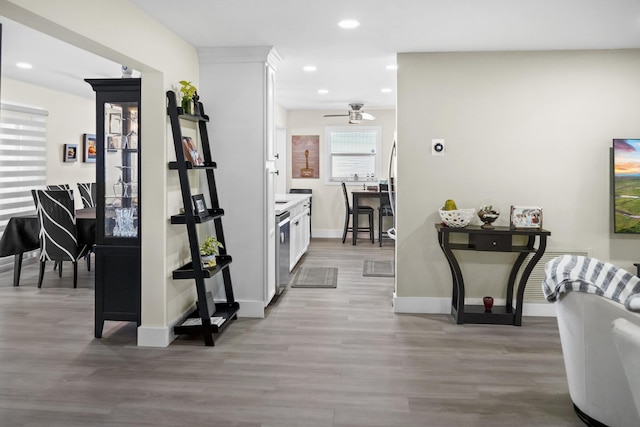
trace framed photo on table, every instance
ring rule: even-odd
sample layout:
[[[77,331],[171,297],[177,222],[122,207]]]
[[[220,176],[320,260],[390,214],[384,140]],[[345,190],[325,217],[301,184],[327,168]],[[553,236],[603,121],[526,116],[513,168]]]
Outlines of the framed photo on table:
[[[109,116],[109,133],[114,134],[121,134],[122,132],[122,115],[119,113],[110,113]]]
[[[200,217],[202,220],[208,216],[208,211],[205,200],[203,194],[198,194],[192,196],[194,208],[194,215]]]
[[[510,229],[542,229],[542,207],[536,206],[511,206],[510,213]]]

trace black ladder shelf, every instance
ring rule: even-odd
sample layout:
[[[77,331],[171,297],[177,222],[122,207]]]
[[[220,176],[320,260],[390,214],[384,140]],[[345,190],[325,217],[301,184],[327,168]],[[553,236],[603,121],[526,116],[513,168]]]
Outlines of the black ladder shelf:
[[[173,271],[173,279],[195,279],[198,302],[196,308],[183,323],[174,327],[175,334],[203,334],[205,346],[214,346],[213,334],[221,331],[237,318],[239,306],[234,297],[229,265],[232,261],[231,256],[226,253],[226,245],[222,223],[224,212],[219,205],[214,173],[216,165],[212,160],[207,129],[209,118],[205,115],[202,103],[197,101],[196,115],[184,114],[183,109],[177,106],[176,95],[173,91],[167,91],[167,111],[169,115],[177,162],[169,162],[169,170],[178,170],[184,209],[184,214],[172,215],[171,224],[186,224],[189,241],[191,262]],[[214,221],[216,237],[223,247],[216,259],[216,267],[204,267],[200,259],[199,246],[196,224],[209,222]],[[197,166],[186,160],[183,148],[180,120],[197,121],[201,144],[201,150],[205,165]],[[196,215],[192,206],[192,197],[188,170],[201,170],[206,173],[207,183],[212,206],[207,211],[207,216]],[[205,280],[220,273],[222,274],[226,298],[226,302],[214,303],[210,293],[206,293]],[[221,317],[225,320],[220,325],[212,324],[211,317]]]

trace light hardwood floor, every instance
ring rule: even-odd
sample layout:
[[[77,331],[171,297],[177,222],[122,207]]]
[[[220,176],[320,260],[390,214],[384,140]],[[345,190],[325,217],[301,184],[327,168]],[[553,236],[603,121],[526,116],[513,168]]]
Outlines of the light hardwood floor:
[[[106,321],[103,339],[93,338],[93,275],[80,267],[79,289],[72,289],[71,271],[68,266],[62,279],[48,269],[42,289],[37,289],[37,265],[25,266],[19,289],[11,286],[11,272],[0,274],[0,426],[213,426],[217,427],[298,426],[374,427],[379,426],[581,426],[570,403],[555,319],[524,317],[523,326],[455,325],[447,315],[394,314],[391,305],[394,279],[362,276],[364,259],[392,260],[392,246],[388,242],[382,248],[363,241],[356,247],[336,239],[314,239],[301,265],[339,267],[337,289],[288,289],[267,311],[266,319],[239,319],[216,338],[216,347],[204,347],[201,339],[178,338],[167,348],[137,348],[135,324]]]

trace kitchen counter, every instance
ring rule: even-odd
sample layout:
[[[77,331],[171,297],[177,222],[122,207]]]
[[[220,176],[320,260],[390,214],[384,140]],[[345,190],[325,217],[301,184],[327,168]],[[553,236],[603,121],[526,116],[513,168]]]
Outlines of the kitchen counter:
[[[289,211],[298,204],[306,201],[310,198],[310,194],[275,194],[275,214],[278,215],[283,212]]]

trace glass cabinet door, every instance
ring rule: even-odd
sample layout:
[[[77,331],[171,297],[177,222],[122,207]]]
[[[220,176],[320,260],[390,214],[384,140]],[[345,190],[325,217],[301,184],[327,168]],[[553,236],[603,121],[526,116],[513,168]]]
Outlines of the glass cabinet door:
[[[104,201],[104,237],[133,238],[138,238],[138,142],[138,102],[125,102],[117,103],[111,102],[104,104],[104,180],[105,184]]]

